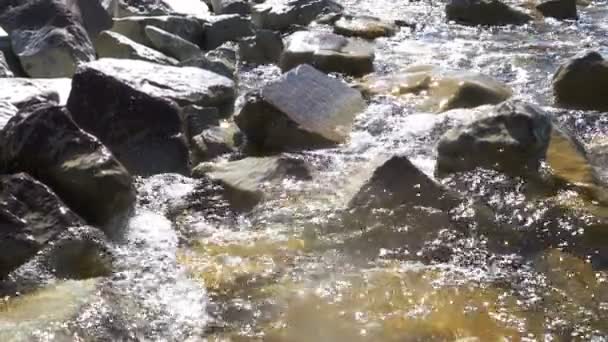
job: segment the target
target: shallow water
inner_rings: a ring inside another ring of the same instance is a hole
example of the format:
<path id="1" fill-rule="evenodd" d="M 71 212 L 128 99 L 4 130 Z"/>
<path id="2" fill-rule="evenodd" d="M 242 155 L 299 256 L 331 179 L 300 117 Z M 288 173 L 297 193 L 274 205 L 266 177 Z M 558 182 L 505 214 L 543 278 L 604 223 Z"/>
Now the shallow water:
<path id="1" fill-rule="evenodd" d="M 368 109 L 359 116 L 349 142 L 335 149 L 304 153 L 304 157 L 314 170 L 312 182 L 287 181 L 267 189 L 267 200 L 249 214 L 238 218 L 192 212 L 175 226 L 164 213 L 166 209 L 196 189 L 197 180 L 167 174 L 139 181 L 140 204 L 127 229 L 124 241 L 116 242 L 118 265 L 114 276 L 92 282 L 60 282 L 33 294 L 0 302 L 0 340 L 215 341 L 572 341 L 608 341 L 608 273 L 605 261 L 595 262 L 595 249 L 579 251 L 572 241 L 585 233 L 580 226 L 589 213 L 605 217 L 608 212 L 603 204 L 592 201 L 577 188 L 549 195 L 529 195 L 529 185 L 491 172 L 472 173 L 444 180 L 446 184 L 486 203 L 495 211 L 498 221 L 513 224 L 523 231 L 550 229 L 552 240 L 528 245 L 525 250 L 495 253 L 490 245 L 503 242 L 500 231 L 485 231 L 473 226 L 467 235 L 448 228 L 425 235 L 421 244 L 413 243 L 412 227 L 404 226 L 387 229 L 350 230 L 340 226 L 339 211 L 381 158 L 396 153 L 406 154 L 424 171 L 432 175 L 435 162 L 434 145 L 443 131 L 484 108 L 435 114 L 420 109 L 422 98 L 409 96 L 378 95 L 371 98 Z M 459 70 L 475 71 L 497 78 L 513 88 L 514 96 L 540 105 L 585 144 L 608 133 L 608 122 L 602 113 L 588 113 L 552 108 L 551 76 L 564 59 L 590 48 L 608 54 L 608 2 L 599 0 L 581 8 L 578 23 L 541 19 L 523 27 L 483 29 L 446 24 L 443 12 L 444 2 L 377 0 L 343 0 L 348 12 L 416 22 L 416 30 L 402 29 L 395 37 L 376 39 L 376 74 L 389 75 L 414 64 L 429 64 Z M 241 94 L 281 75 L 277 67 L 265 66 L 241 72 Z M 563 162 L 560 174 L 573 182 L 588 183 L 587 171 Z M 577 160 L 558 146 L 550 157 L 557 161 Z M 550 215 L 555 205 L 570 207 L 569 213 L 555 218 Z M 600 230 L 590 237 L 607 247 L 607 233 Z M 58 311 L 57 298 L 65 303 Z"/>

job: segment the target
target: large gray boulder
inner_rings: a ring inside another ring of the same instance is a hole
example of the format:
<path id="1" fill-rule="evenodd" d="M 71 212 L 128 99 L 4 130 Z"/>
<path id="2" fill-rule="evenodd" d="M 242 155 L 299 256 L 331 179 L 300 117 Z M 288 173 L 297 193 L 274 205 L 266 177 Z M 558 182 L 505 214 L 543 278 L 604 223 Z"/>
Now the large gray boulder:
<path id="1" fill-rule="evenodd" d="M 145 32 L 148 38 L 156 50 L 160 51 L 167 55 L 175 58 L 180 61 L 184 61 L 194 57 L 202 55 L 203 53 L 200 48 L 196 45 L 176 35 L 170 33 L 154 26 L 145 26 Z"/>
<path id="2" fill-rule="evenodd" d="M 253 36 L 242 38 L 239 42 L 239 56 L 241 61 L 254 64 L 263 64 L 278 63 L 280 59 L 284 47 L 282 38 L 280 34 L 274 31 L 261 29 L 262 30 L 257 30 Z"/>
<path id="3" fill-rule="evenodd" d="M 109 232 L 129 214 L 134 204 L 135 194 L 131 176 L 106 147 L 96 138 L 80 129 L 72 119 L 70 113 L 63 107 L 43 105 L 19 113 L 11 119 L 0 133 L 0 141 L 3 146 L 0 157 L 7 173 L 27 172 L 52 188 L 68 206 L 91 224 L 102 227 Z"/>
<path id="4" fill-rule="evenodd" d="M 80 17 L 59 0 L 29 0 L 20 2 L 12 1 L 5 1 L 0 4 L 0 24 L 10 35 L 13 50 L 19 59 L 24 70 L 30 77 L 71 77 L 78 65 L 95 59 L 95 53 L 88 35 L 81 22 Z"/>
<path id="5" fill-rule="evenodd" d="M 58 91 L 49 86 L 49 84 L 39 79 L 15 78 L 5 78 L 0 80 L 0 85 L 3 90 L 0 96 L 0 101 L 7 102 L 19 108 L 38 103 L 58 103 L 60 100 L 60 96 Z"/>
<path id="6" fill-rule="evenodd" d="M 188 17 L 169 15 L 163 16 L 137 16 L 120 18 L 114 19 L 114 23 L 111 30 L 121 34 L 136 42 L 151 47 L 155 47 L 149 39 L 145 31 L 146 26 L 154 26 L 172 34 L 174 34 L 198 46 L 202 46 L 204 38 L 204 30 L 200 21 L 194 18 Z"/>
<path id="7" fill-rule="evenodd" d="M 275 150 L 306 149 L 324 147 L 343 142 L 347 139 L 356 115 L 365 109 L 365 103 L 360 93 L 338 80 L 331 78 L 308 65 L 302 65 L 284 74 L 279 80 L 264 87 L 260 93 L 249 94 L 246 103 L 240 112 L 235 118 L 235 122 L 246 136 L 249 143 L 263 150 Z"/>
<path id="8" fill-rule="evenodd" d="M 437 148 L 438 157 L 437 162 L 437 172 L 441 174 L 472 170 L 478 167 L 492 169 L 516 175 L 532 174 L 537 171 L 541 160 L 545 158 L 546 153 L 551 137 L 552 125 L 550 117 L 538 108 L 525 102 L 512 100 L 499 105 L 491 112 L 483 114 L 470 123 L 451 129 L 442 136 Z"/>
<path id="9" fill-rule="evenodd" d="M 110 29 L 113 23 L 112 18 L 116 12 L 119 0 L 64 0 L 69 4 L 67 5 L 77 11 L 87 32 L 92 40 L 101 32 Z"/>
<path id="10" fill-rule="evenodd" d="M 5 57 L 3 52 L 1 50 L 0 53 L 0 78 L 10 77 L 14 77 L 14 73 L 11 70 Z"/>
<path id="11" fill-rule="evenodd" d="M 288 29 L 293 26 L 298 25 L 305 26 L 309 24 L 321 14 L 331 12 L 340 12 L 343 10 L 342 6 L 331 0 L 269 0 L 253 6 L 251 12 L 251 17 L 254 24 L 259 28 L 283 31 Z"/>
<path id="12" fill-rule="evenodd" d="M 550 17 L 561 20 L 571 19 L 575 20 L 578 19 L 577 6 L 577 0 L 550 0 L 540 4 L 535 7 L 540 12 L 546 17 Z"/>
<path id="13" fill-rule="evenodd" d="M 553 91 L 557 104 L 567 107 L 573 108 L 593 110 L 608 110 L 608 62 L 598 52 L 588 52 L 576 56 L 562 64 L 557 71 L 553 78 Z"/>
<path id="14" fill-rule="evenodd" d="M 237 211 L 249 211 L 264 199 L 267 188 L 272 184 L 276 185 L 289 178 L 300 180 L 311 180 L 310 171 L 304 160 L 288 156 L 283 155 L 270 157 L 251 157 L 240 160 L 216 163 L 202 163 L 193 170 L 194 177 L 207 177 L 221 185 L 225 191 L 223 195 Z"/>
<path id="15" fill-rule="evenodd" d="M 119 2 L 116 14 L 117 17 L 140 16 L 170 15 L 189 16 L 199 18 L 205 18 L 209 16 L 209 12 L 208 8 L 204 2 L 199 0 L 119 0 Z"/>
<path id="16" fill-rule="evenodd" d="M 513 8 L 499 0 L 450 0 L 446 7 L 446 15 L 447 19 L 465 25 L 475 26 L 479 25 L 486 26 L 522 25 L 533 19 L 528 15 L 518 10 Z"/>
<path id="17" fill-rule="evenodd" d="M 251 5 L 248 0 L 210 0 L 211 5 L 214 13 L 217 14 L 234 14 L 245 15 L 250 14 L 251 10 Z"/>
<path id="18" fill-rule="evenodd" d="M 83 220 L 66 206 L 54 192 L 45 185 L 26 174 L 0 175 L 0 279 L 31 258 L 50 241 L 56 238 L 70 227 L 84 224 Z"/>
<path id="19" fill-rule="evenodd" d="M 214 49 L 229 41 L 236 41 L 243 37 L 250 36 L 254 34 L 253 26 L 248 18 L 235 14 L 227 14 L 225 15 L 219 15 L 211 17 L 205 25 L 205 47 L 208 51 Z"/>
<path id="20" fill-rule="evenodd" d="M 361 76 L 369 73 L 373 71 L 374 50 L 371 44 L 363 40 L 354 38 L 349 38 L 332 33 L 326 32 L 298 31 L 289 36 L 286 40 L 285 47 L 280 60 L 280 66 L 283 71 L 287 71 L 300 64 L 309 64 L 326 73 L 337 72 L 355 76 Z"/>
<path id="21" fill-rule="evenodd" d="M 95 47 L 99 57 L 102 58 L 114 58 L 146 61 L 159 64 L 168 65 L 176 65 L 178 61 L 156 50 L 136 42 L 118 33 L 110 31 L 105 31 L 99 34 L 95 42 Z"/>

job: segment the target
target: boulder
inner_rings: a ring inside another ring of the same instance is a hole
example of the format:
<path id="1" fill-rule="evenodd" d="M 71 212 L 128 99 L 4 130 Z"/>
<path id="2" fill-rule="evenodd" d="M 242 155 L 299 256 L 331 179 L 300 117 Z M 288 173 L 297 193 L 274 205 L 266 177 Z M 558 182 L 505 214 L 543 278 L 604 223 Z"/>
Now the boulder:
<path id="1" fill-rule="evenodd" d="M 89 37 L 93 39 L 101 32 L 110 29 L 113 23 L 112 18 L 116 11 L 119 0 L 66 0 L 68 4 L 72 4 L 72 7 L 76 7 L 79 14 L 82 20 L 84 27 L 88 33 Z"/>
<path id="2" fill-rule="evenodd" d="M 282 37 L 279 33 L 273 31 L 260 29 L 262 30 L 257 30 L 253 36 L 242 38 L 239 42 L 239 56 L 241 61 L 253 64 L 265 64 L 278 63 L 284 48 Z"/>
<path id="3" fill-rule="evenodd" d="M 326 73 L 337 72 L 355 76 L 361 76 L 369 73 L 373 71 L 374 54 L 372 45 L 366 41 L 354 38 L 349 38 L 331 33 L 324 32 L 298 31 L 289 36 L 286 40 L 285 47 L 280 60 L 280 66 L 283 71 L 287 71 L 300 64 L 309 64 Z"/>
<path id="4" fill-rule="evenodd" d="M 246 15 L 250 14 L 251 10 L 251 6 L 247 0 L 211 0 L 211 4 L 214 14 L 233 14 Z"/>
<path id="5" fill-rule="evenodd" d="M 432 179 L 415 166 L 407 157 L 396 155 L 382 161 L 349 201 L 347 208 L 348 221 L 363 228 L 378 221 L 388 221 L 391 216 L 396 223 L 403 220 L 406 215 L 410 214 L 426 216 L 425 220 L 432 220 L 438 217 L 444 222 L 450 221 L 445 218 L 445 213 L 462 202 L 461 198 L 454 193 L 448 190 Z M 429 211 L 417 211 L 415 207 L 432 208 L 443 212 L 440 214 Z"/>
<path id="6" fill-rule="evenodd" d="M 83 220 L 66 206 L 51 189 L 24 173 L 10 175 L 0 175 L 0 279 L 31 258 L 50 241 L 56 238 L 70 227 L 84 224 Z"/>
<path id="7" fill-rule="evenodd" d="M 210 17 L 209 7 L 205 3 L 204 1 L 198 0 L 161 0 L 160 2 L 164 4 L 168 8 L 170 13 L 179 15 L 184 16 L 189 16 L 204 19 Z"/>
<path id="8" fill-rule="evenodd" d="M 202 163 L 193 170 L 194 177 L 208 177 L 215 182 L 219 183 L 225 190 L 224 195 L 235 210 L 242 211 L 249 211 L 263 200 L 266 187 L 273 183 L 277 184 L 289 178 L 300 180 L 311 180 L 310 171 L 303 160 L 284 155 L 269 157 L 251 157 L 240 160 L 217 163 Z"/>
<path id="9" fill-rule="evenodd" d="M 200 48 L 196 45 L 178 36 L 153 26 L 145 26 L 145 32 L 148 38 L 154 47 L 156 49 L 167 55 L 175 58 L 180 61 L 184 61 L 203 54 Z"/>
<path id="10" fill-rule="evenodd" d="M 209 51 L 203 56 L 197 56 L 181 63 L 180 66 L 190 66 L 208 70 L 231 79 L 236 79 L 237 59 L 238 51 L 238 46 L 230 41 L 213 50 Z"/>
<path id="11" fill-rule="evenodd" d="M 512 96 L 512 91 L 507 85 L 492 78 L 475 72 L 450 70 L 428 65 L 421 65 L 407 68 L 400 72 L 385 76 L 376 75 L 372 74 L 364 78 L 359 86 L 368 94 L 390 94 L 394 96 L 407 96 L 420 102 L 419 109 L 441 112 L 457 108 L 472 108 L 489 104 L 497 104 L 506 100 Z"/>
<path id="12" fill-rule="evenodd" d="M 324 147 L 343 142 L 348 137 L 356 115 L 365 109 L 365 103 L 360 93 L 338 80 L 331 78 L 308 65 L 302 65 L 286 73 L 277 81 L 266 86 L 258 93 L 252 93 L 247 96 L 245 104 L 235 119 L 236 123 L 247 138 L 248 142 L 254 146 L 266 150 L 306 149 Z"/>
<path id="13" fill-rule="evenodd" d="M 104 145 L 94 137 L 80 129 L 73 121 L 69 112 L 63 107 L 43 105 L 19 113 L 11 119 L 0 133 L 0 141 L 2 145 L 1 161 L 8 173 L 26 172 L 51 187 L 69 207 L 86 220 L 90 224 L 103 227 L 108 232 L 131 212 L 135 199 L 135 193 L 131 176 Z"/>
<path id="14" fill-rule="evenodd" d="M 283 31 L 287 30 L 291 27 L 297 25 L 305 26 L 309 24 L 321 14 L 332 12 L 342 12 L 343 7 L 331 0 L 269 0 L 260 4 L 254 5 L 251 10 L 251 14 L 252 22 L 259 28 Z"/>
<path id="15" fill-rule="evenodd" d="M 121 34 L 136 42 L 153 48 L 154 46 L 146 34 L 145 29 L 148 26 L 153 26 L 180 37 L 194 44 L 202 46 L 204 35 L 203 25 L 197 19 L 188 17 L 167 15 L 163 16 L 139 16 L 127 17 L 115 19 L 111 30 Z"/>
<path id="16" fill-rule="evenodd" d="M 13 116 L 18 112 L 18 108 L 13 105 L 9 102 L 4 101 L 0 101 L 0 130 L 4 127 Z"/>
<path id="17" fill-rule="evenodd" d="M 167 4 L 161 1 L 155 0 L 118 0 L 118 3 L 115 14 L 114 16 L 120 18 L 134 16 L 156 16 L 169 15 L 171 12 L 171 10 Z"/>
<path id="18" fill-rule="evenodd" d="M 13 6 L 10 1 L 0 4 L 0 24 L 10 35 L 13 50 L 19 59 L 24 70 L 30 77 L 70 77 L 78 65 L 95 59 L 95 54 L 92 45 L 77 13 L 73 13 L 65 4 L 57 0 L 28 0 Z"/>
<path id="19" fill-rule="evenodd" d="M 10 68 L 2 51 L 0 51 L 0 78 L 13 77 L 14 77 L 14 75 Z"/>
<path id="20" fill-rule="evenodd" d="M 486 168 L 517 175 L 532 174 L 538 170 L 540 160 L 544 159 L 551 138 L 552 124 L 548 115 L 535 106 L 521 101 L 512 100 L 499 105 L 491 112 L 483 114 L 470 123 L 454 128 L 444 134 L 438 144 L 437 172 L 441 174 L 472 170 L 478 167 Z"/>
<path id="21" fill-rule="evenodd" d="M 168 172 L 186 173 L 188 169 L 188 154 L 184 139 L 180 136 L 182 127 L 179 108 L 174 101 L 184 104 L 205 99 L 200 91 L 186 82 L 193 80 L 199 70 L 192 68 L 183 68 L 167 67 L 146 62 L 122 60 L 104 59 L 82 66 L 74 76 L 72 92 L 68 101 L 68 106 L 75 121 L 84 129 L 96 135 L 116 156 L 131 173 L 142 175 L 149 175 Z M 202 78 L 199 87 L 203 88 L 206 74 L 198 74 Z"/>
<path id="22" fill-rule="evenodd" d="M 576 56 L 566 62 L 559 67 L 553 78 L 553 91 L 557 104 L 566 107 L 578 109 L 597 110 L 608 110 L 608 62 L 598 52 L 588 52 Z"/>
<path id="23" fill-rule="evenodd" d="M 335 33 L 346 36 L 353 36 L 368 39 L 375 39 L 375 38 L 391 36 L 397 32 L 398 28 L 394 23 L 388 22 L 375 17 L 367 16 L 344 16 L 334 23 L 334 29 Z"/>
<path id="24" fill-rule="evenodd" d="M 576 4 L 576 0 L 550 0 L 540 4 L 535 7 L 540 12 L 546 17 L 550 17 L 561 20 L 571 19 L 575 20 L 578 19 L 578 16 Z"/>
<path id="25" fill-rule="evenodd" d="M 7 102 L 19 108 L 38 103 L 58 103 L 60 100 L 59 92 L 51 87 L 42 80 L 38 79 L 14 78 L 5 78 L 0 80 L 0 87 L 4 90 L 0 95 L 0 101 Z"/>
<path id="26" fill-rule="evenodd" d="M 446 14 L 447 20 L 456 22 L 463 25 L 478 26 L 478 25 L 487 26 L 522 25 L 530 21 L 532 17 L 518 10 L 517 10 L 498 0 L 450 0 L 446 7 Z"/>
<path id="27" fill-rule="evenodd" d="M 235 14 L 228 14 L 224 15 L 219 15 L 211 17 L 205 25 L 205 46 L 208 51 L 216 48 L 229 41 L 236 41 L 241 38 L 254 35 L 253 26 L 248 18 Z"/>
<path id="28" fill-rule="evenodd" d="M 184 130 L 187 140 L 190 142 L 194 136 L 201 134 L 207 128 L 220 125 L 221 114 L 217 108 L 213 107 L 203 107 L 195 105 L 193 105 L 182 108 L 182 117 L 184 121 Z"/>
<path id="29" fill-rule="evenodd" d="M 110 31 L 105 31 L 99 34 L 95 42 L 95 48 L 100 58 L 113 58 L 135 60 L 141 60 L 164 65 L 176 65 L 178 61 L 158 51 L 138 43 L 118 33 Z"/>
<path id="30" fill-rule="evenodd" d="M 225 123 L 219 126 L 212 126 L 203 130 L 202 132 L 194 136 L 190 142 L 192 154 L 191 158 L 194 165 L 211 160 L 225 154 L 236 153 L 238 150 L 240 132 L 237 126 L 231 123 Z"/>

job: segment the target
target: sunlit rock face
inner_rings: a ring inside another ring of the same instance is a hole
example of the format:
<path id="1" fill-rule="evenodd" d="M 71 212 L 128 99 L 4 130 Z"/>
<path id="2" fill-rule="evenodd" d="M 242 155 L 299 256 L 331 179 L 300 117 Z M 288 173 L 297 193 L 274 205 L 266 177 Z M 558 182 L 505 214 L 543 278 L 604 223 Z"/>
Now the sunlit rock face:
<path id="1" fill-rule="evenodd" d="M 364 109 L 365 103 L 358 91 L 350 88 L 340 81 L 331 78 L 308 65 L 303 65 L 292 70 L 283 75 L 280 80 L 264 87 L 260 93 L 248 95 L 247 102 L 235 119 L 236 123 L 247 137 L 250 143 L 264 150 L 280 150 L 317 148 L 321 146 L 328 146 L 345 141 L 351 129 L 355 116 Z"/>
<path id="2" fill-rule="evenodd" d="M 0 24 L 9 33 L 13 51 L 19 59 L 24 70 L 30 77 L 70 77 L 75 71 L 78 65 L 95 59 L 95 54 L 89 37 L 81 22 L 80 18 L 65 4 L 57 0 L 46 0 L 44 1 L 26 1 L 16 6 L 8 1 L 0 5 Z"/>
<path id="3" fill-rule="evenodd" d="M 204 31 L 200 22 L 196 18 L 168 15 L 162 15 L 158 16 L 132 16 L 121 18 L 115 18 L 111 30 L 121 34 L 136 42 L 150 47 L 154 47 L 145 32 L 145 26 L 154 26 L 168 32 L 176 35 L 194 44 L 199 45 L 203 44 L 204 35 Z"/>
<path id="4" fill-rule="evenodd" d="M 394 35 L 397 30 L 397 26 L 393 23 L 387 21 L 383 21 L 379 18 L 368 16 L 344 16 L 334 23 L 334 31 L 338 34 L 346 36 L 353 36 L 368 39 L 374 39 L 380 37 Z"/>
<path id="5" fill-rule="evenodd" d="M 492 111 L 463 126 L 453 128 L 444 134 L 437 147 L 438 158 L 436 171 L 440 174 L 471 170 L 478 167 L 493 169 L 514 174 L 531 174 L 535 173 L 546 154 L 550 139 L 552 128 L 551 121 L 547 114 L 531 104 L 519 101 L 509 101 L 499 105 Z"/>
<path id="6" fill-rule="evenodd" d="M 181 61 L 187 60 L 191 58 L 202 54 L 202 52 L 198 46 L 178 36 L 163 30 L 154 26 L 145 26 L 145 32 L 152 45 L 158 50 Z"/>
<path id="7" fill-rule="evenodd" d="M 488 76 L 473 72 L 444 69 L 430 65 L 420 65 L 407 68 L 394 74 L 384 76 L 376 75 L 367 76 L 361 81 L 360 86 L 363 91 L 371 95 L 391 95 L 413 100 L 419 103 L 420 110 L 428 110 L 436 112 L 441 112 L 458 108 L 472 108 L 488 104 L 497 104 L 506 100 L 511 97 L 512 91 L 509 86 Z"/>
<path id="8" fill-rule="evenodd" d="M 374 57 L 373 46 L 366 41 L 354 38 L 349 38 L 332 33 L 318 32 L 298 31 L 286 38 L 285 44 L 285 48 L 281 56 L 280 66 L 283 71 L 287 71 L 301 64 L 309 64 L 326 73 L 337 72 L 355 76 L 361 76 L 369 73 L 373 71 L 373 63 Z"/>
<path id="9" fill-rule="evenodd" d="M 294 25 L 307 25 L 321 14 L 327 12 L 341 12 L 343 7 L 331 0 L 271 0 L 252 6 L 251 15 L 252 21 L 257 27 L 261 28 L 281 31 L 285 30 Z"/>
<path id="10" fill-rule="evenodd" d="M 589 53 L 580 54 L 565 62 L 559 67 L 553 78 L 553 91 L 557 104 L 563 106 L 572 108 L 602 110 L 608 109 L 608 63 L 598 52 L 587 52 Z"/>

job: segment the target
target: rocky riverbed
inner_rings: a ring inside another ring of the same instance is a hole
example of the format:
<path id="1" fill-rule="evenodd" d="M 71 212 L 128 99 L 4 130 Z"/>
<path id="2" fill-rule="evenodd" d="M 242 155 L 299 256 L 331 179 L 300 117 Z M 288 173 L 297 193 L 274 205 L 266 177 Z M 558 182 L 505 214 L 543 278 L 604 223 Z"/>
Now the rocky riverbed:
<path id="1" fill-rule="evenodd" d="M 500 1 L 496 0 L 389 1 L 385 0 L 0 0 L 0 271 L 0 341 L 460 341 L 608 341 L 608 93 L 608 2 L 601 0 Z"/>

